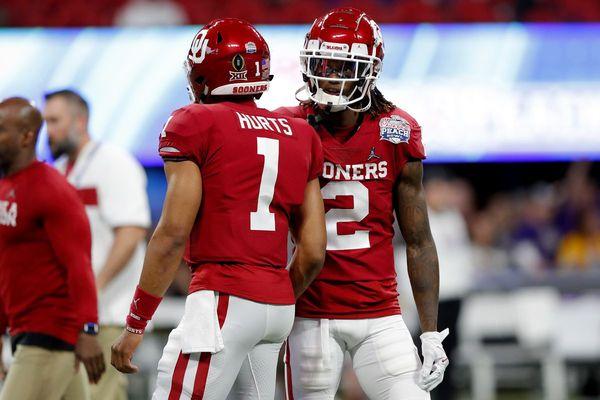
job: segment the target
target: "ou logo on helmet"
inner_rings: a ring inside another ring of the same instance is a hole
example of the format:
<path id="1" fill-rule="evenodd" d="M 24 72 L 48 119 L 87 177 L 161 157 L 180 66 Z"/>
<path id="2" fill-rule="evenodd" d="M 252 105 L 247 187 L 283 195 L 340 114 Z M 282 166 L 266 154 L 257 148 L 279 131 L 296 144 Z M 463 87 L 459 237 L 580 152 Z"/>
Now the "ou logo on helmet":
<path id="1" fill-rule="evenodd" d="M 194 39 L 191 46 L 190 53 L 188 56 L 189 60 L 196 64 L 202 63 L 205 58 L 208 45 L 208 39 L 205 38 L 209 30 L 205 29 L 200 31 Z"/>

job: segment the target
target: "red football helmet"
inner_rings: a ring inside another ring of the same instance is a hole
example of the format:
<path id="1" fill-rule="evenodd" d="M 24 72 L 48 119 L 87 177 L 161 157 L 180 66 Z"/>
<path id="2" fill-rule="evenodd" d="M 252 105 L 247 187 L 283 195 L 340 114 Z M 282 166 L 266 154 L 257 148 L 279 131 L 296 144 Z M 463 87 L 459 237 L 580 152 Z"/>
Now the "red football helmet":
<path id="1" fill-rule="evenodd" d="M 323 16 L 316 19 L 307 35 L 300 57 L 303 76 L 305 84 L 298 92 L 305 90 L 312 101 L 328 107 L 331 112 L 340 111 L 348 107 L 359 112 L 370 109 L 371 99 L 371 91 L 381 71 L 384 54 L 383 40 L 380 29 L 376 22 L 363 12 L 355 8 L 345 7 L 335 9 Z M 340 88 L 333 93 L 320 87 L 326 81 L 341 82 Z M 361 104 L 366 95 L 368 103 L 357 108 L 349 107 L 353 104 Z M 344 94 L 344 90 L 353 85 L 351 92 Z"/>
<path id="2" fill-rule="evenodd" d="M 212 20 L 200 30 L 193 39 L 185 64 L 189 84 L 188 88 L 192 102 L 206 102 L 209 96 L 226 95 L 252 95 L 257 98 L 268 89 L 270 78 L 270 53 L 267 43 L 257 30 L 249 23 L 243 20 L 232 18 Z"/>

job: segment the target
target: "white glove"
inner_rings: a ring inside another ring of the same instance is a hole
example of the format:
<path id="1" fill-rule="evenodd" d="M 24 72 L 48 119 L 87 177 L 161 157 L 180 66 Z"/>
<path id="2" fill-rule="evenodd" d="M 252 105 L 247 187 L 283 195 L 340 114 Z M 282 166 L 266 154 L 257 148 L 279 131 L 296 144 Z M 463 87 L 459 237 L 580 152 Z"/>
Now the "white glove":
<path id="1" fill-rule="evenodd" d="M 418 386 L 425 391 L 430 392 L 443 381 L 444 376 L 444 372 L 449 363 L 449 361 L 441 342 L 449 335 L 449 329 L 447 328 L 440 332 L 436 332 L 432 331 L 423 333 L 420 337 L 421 341 L 421 350 L 423 358 L 423 365 L 417 380 Z"/>

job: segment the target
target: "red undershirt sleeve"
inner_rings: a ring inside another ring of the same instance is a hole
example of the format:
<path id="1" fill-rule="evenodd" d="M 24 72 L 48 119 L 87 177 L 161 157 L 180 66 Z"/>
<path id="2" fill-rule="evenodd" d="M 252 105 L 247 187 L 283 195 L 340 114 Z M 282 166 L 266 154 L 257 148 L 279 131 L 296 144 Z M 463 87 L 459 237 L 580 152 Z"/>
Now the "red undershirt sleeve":
<path id="1" fill-rule="evenodd" d="M 67 284 L 72 303 L 78 314 L 80 324 L 91 322 L 98 323 L 97 292 L 91 262 L 91 236 L 90 227 L 84 207 L 77 195 L 76 191 L 65 181 L 59 181 L 57 178 L 57 182 L 47 182 L 42 191 L 45 199 L 39 203 L 43 204 L 42 212 L 44 228 L 59 261 L 67 270 Z"/>

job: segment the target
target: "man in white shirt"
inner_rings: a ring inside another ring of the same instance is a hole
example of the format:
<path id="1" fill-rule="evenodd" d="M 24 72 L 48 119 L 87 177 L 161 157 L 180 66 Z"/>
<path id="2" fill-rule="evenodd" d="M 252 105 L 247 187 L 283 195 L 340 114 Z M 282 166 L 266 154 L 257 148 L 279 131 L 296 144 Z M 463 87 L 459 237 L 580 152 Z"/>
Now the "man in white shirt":
<path id="1" fill-rule="evenodd" d="M 76 92 L 69 90 L 62 90 L 47 94 L 44 115 L 47 126 L 50 147 L 57 169 L 66 175 L 67 179 L 77 190 L 86 207 L 92 233 L 92 264 L 97 284 L 100 328 L 99 336 L 106 362 L 110 362 L 110 345 L 121 334 L 124 324 L 124 316 L 128 313 L 131 294 L 134 292 L 144 259 L 145 239 L 150 223 L 150 214 L 146 189 L 146 176 L 142 167 L 134 157 L 120 148 L 92 140 L 88 131 L 89 109 L 86 101 Z M 119 400 L 128 398 L 126 377 L 113 368 L 109 368 L 99 383 L 92 387 L 92 399 Z"/>

